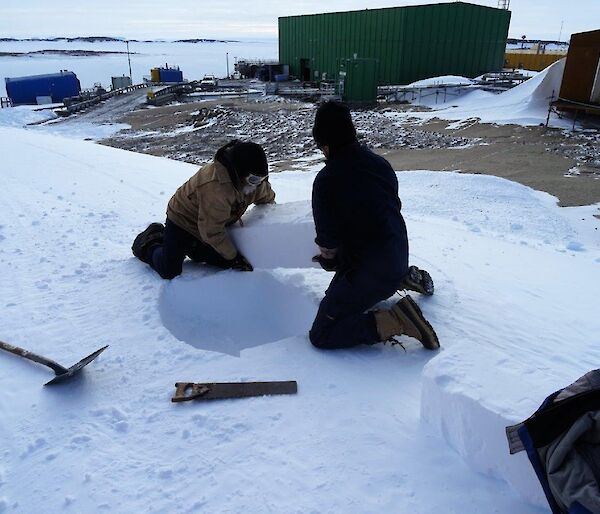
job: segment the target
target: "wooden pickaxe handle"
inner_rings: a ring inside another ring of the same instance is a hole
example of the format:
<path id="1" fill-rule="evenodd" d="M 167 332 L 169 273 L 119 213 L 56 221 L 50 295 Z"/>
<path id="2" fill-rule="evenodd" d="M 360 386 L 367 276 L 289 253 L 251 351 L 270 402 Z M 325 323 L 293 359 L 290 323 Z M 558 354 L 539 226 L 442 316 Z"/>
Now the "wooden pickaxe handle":
<path id="1" fill-rule="evenodd" d="M 0 341 L 0 349 L 4 350 L 32 361 L 42 364 L 50 368 L 58 375 L 67 373 L 67 369 L 56 362 L 52 360 L 16 346 Z"/>

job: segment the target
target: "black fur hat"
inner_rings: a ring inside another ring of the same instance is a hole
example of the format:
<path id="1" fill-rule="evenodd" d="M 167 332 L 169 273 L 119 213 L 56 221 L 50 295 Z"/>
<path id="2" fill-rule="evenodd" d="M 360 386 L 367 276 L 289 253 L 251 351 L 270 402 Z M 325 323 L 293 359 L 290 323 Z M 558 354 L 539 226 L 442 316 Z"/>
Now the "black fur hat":
<path id="1" fill-rule="evenodd" d="M 328 146 L 332 151 L 357 141 L 357 133 L 352 121 L 350 110 L 346 104 L 335 101 L 326 101 L 317 110 L 313 127 L 313 138 L 319 147 Z"/>
<path id="2" fill-rule="evenodd" d="M 245 177 L 251 174 L 259 176 L 264 176 L 268 175 L 268 164 L 266 155 L 262 147 L 256 143 L 248 142 L 238 142 L 231 150 L 231 161 L 237 173 L 240 177 Z"/>

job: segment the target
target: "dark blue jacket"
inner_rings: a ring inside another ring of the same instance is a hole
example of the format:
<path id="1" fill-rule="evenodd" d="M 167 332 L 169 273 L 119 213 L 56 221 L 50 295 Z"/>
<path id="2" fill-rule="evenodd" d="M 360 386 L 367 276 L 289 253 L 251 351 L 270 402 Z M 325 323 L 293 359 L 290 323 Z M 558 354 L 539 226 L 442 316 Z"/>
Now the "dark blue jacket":
<path id="1" fill-rule="evenodd" d="M 408 243 L 405 223 L 401 213 L 401 204 L 398 194 L 398 182 L 395 174 L 388 161 L 355 142 L 339 150 L 326 162 L 326 166 L 318 173 L 313 184 L 312 205 L 317 237 L 315 241 L 321 247 L 338 249 L 343 264 L 348 267 L 371 267 L 376 271 L 388 275 L 390 279 L 403 277 L 408 269 Z"/>

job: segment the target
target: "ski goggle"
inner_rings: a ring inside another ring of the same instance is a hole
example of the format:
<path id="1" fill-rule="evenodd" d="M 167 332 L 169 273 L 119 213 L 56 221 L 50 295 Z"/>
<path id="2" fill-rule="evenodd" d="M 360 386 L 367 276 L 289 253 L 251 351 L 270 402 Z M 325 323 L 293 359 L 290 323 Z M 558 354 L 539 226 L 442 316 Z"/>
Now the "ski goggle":
<path id="1" fill-rule="evenodd" d="M 248 185 L 255 187 L 259 186 L 267 177 L 266 175 L 264 176 L 255 175 L 253 174 L 249 174 L 245 179 Z"/>

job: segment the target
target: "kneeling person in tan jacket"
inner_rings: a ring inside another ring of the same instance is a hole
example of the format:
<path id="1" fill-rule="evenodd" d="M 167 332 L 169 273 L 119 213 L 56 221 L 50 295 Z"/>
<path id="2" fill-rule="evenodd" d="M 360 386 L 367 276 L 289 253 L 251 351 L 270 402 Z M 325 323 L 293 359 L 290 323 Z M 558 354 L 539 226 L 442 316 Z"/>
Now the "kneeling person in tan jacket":
<path id="1" fill-rule="evenodd" d="M 268 180 L 268 163 L 263 149 L 258 144 L 234 140 L 218 150 L 213 161 L 204 166 L 175 192 L 168 204 L 166 224 L 153 223 L 135 238 L 132 249 L 134 255 L 157 271 L 162 278 L 169 279 L 181 274 L 183 262 L 187 256 L 196 262 L 243 271 L 252 271 L 253 267 L 237 249 L 228 234 L 227 227 L 238 221 L 251 204 L 274 203 L 275 195 Z"/>

